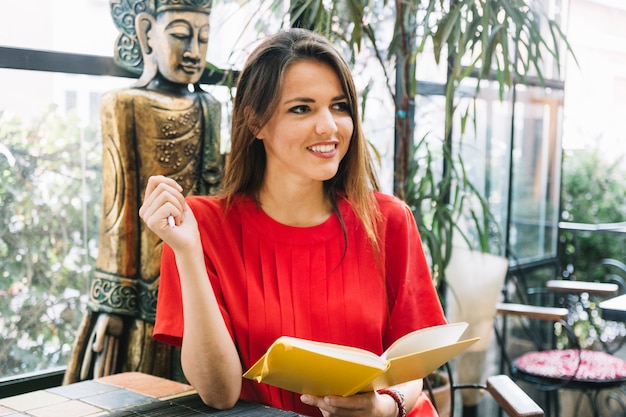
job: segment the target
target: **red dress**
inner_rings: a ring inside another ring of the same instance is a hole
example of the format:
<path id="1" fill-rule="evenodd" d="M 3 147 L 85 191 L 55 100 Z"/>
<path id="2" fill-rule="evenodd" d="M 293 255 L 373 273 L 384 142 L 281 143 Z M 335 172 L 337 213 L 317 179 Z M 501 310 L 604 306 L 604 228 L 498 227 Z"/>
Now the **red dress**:
<path id="1" fill-rule="evenodd" d="M 187 201 L 198 221 L 207 270 L 225 322 L 238 348 L 244 370 L 250 367 L 277 337 L 286 335 L 359 347 L 380 354 L 397 338 L 416 329 L 445 323 L 444 315 L 432 282 L 415 222 L 411 212 L 404 202 L 394 197 L 376 193 L 382 216 L 380 231 L 380 254 L 376 256 L 359 221 L 346 200 L 339 200 L 338 206 L 343 218 L 345 237 L 338 217 L 334 214 L 322 224 L 311 227 L 293 227 L 278 223 L 263 212 L 251 199 L 242 197 L 224 214 L 224 200 L 211 197 L 188 197 Z M 183 336 L 183 315 L 179 278 L 172 250 L 164 244 L 163 251 L 154 337 L 161 341 L 180 346 Z M 240 398 L 312 416 L 322 415 L 318 409 L 303 404 L 297 394 L 244 379 Z M 427 416 L 436 415 L 423 394 L 412 416 Z"/>

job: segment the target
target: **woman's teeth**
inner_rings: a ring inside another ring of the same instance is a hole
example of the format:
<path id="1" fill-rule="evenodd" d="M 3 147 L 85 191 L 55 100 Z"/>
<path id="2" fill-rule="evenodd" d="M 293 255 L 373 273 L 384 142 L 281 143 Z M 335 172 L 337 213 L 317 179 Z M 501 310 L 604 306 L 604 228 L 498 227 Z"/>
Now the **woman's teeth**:
<path id="1" fill-rule="evenodd" d="M 330 151 L 334 150 L 335 146 L 334 144 L 326 144 L 324 145 L 317 145 L 309 147 L 310 150 L 314 152 L 321 153 L 332 152 Z"/>

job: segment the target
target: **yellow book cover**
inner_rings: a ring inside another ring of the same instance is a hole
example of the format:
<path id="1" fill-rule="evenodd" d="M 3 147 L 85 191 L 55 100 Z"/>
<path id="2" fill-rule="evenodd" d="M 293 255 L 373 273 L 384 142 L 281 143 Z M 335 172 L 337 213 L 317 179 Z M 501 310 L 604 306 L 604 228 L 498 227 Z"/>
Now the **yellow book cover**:
<path id="1" fill-rule="evenodd" d="M 425 377 L 476 342 L 479 338 L 460 340 L 468 324 L 464 322 L 460 322 L 421 329 L 410 333 L 398 339 L 380 356 L 363 349 L 284 336 L 277 339 L 254 365 L 244 373 L 243 377 L 298 393 L 320 396 L 329 395 L 349 396 L 357 393 L 370 391 Z"/>

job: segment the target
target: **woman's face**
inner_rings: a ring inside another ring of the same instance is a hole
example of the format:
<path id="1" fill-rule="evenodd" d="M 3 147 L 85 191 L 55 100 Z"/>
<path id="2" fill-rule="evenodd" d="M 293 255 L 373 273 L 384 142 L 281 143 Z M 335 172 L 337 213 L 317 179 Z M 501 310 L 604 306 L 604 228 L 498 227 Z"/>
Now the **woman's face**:
<path id="1" fill-rule="evenodd" d="M 160 13 L 157 17 L 155 27 L 148 32 L 149 44 L 153 49 L 155 54 L 159 72 L 168 80 L 175 83 L 188 84 L 197 82 L 200 78 L 204 69 L 209 37 L 209 15 L 204 13 L 188 11 L 169 11 Z"/>
<path id="2" fill-rule="evenodd" d="M 354 127 L 347 100 L 336 73 L 328 64 L 312 60 L 305 60 L 291 64 L 285 71 L 283 87 L 274 113 L 267 123 L 261 128 L 256 137 L 264 142 L 267 158 L 265 178 L 295 179 L 297 181 L 323 181 L 332 178 L 337 172 L 340 162 L 348 150 Z"/>

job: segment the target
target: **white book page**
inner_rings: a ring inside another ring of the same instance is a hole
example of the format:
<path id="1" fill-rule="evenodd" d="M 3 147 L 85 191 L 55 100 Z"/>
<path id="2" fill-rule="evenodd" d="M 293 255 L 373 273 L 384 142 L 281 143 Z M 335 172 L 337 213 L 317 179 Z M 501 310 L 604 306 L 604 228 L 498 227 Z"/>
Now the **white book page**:
<path id="1" fill-rule="evenodd" d="M 278 339 L 284 344 L 286 350 L 292 347 L 317 353 L 322 355 L 339 359 L 350 362 L 358 363 L 377 368 L 386 369 L 386 360 L 366 350 L 354 347 L 336 345 L 328 343 L 319 342 L 284 336 Z"/>
<path id="2" fill-rule="evenodd" d="M 383 355 L 384 358 L 394 358 L 404 356 L 410 354 L 456 343 L 461 337 L 468 326 L 467 322 L 460 322 L 450 324 L 428 327 L 408 334 L 402 337 L 392 344 Z"/>

